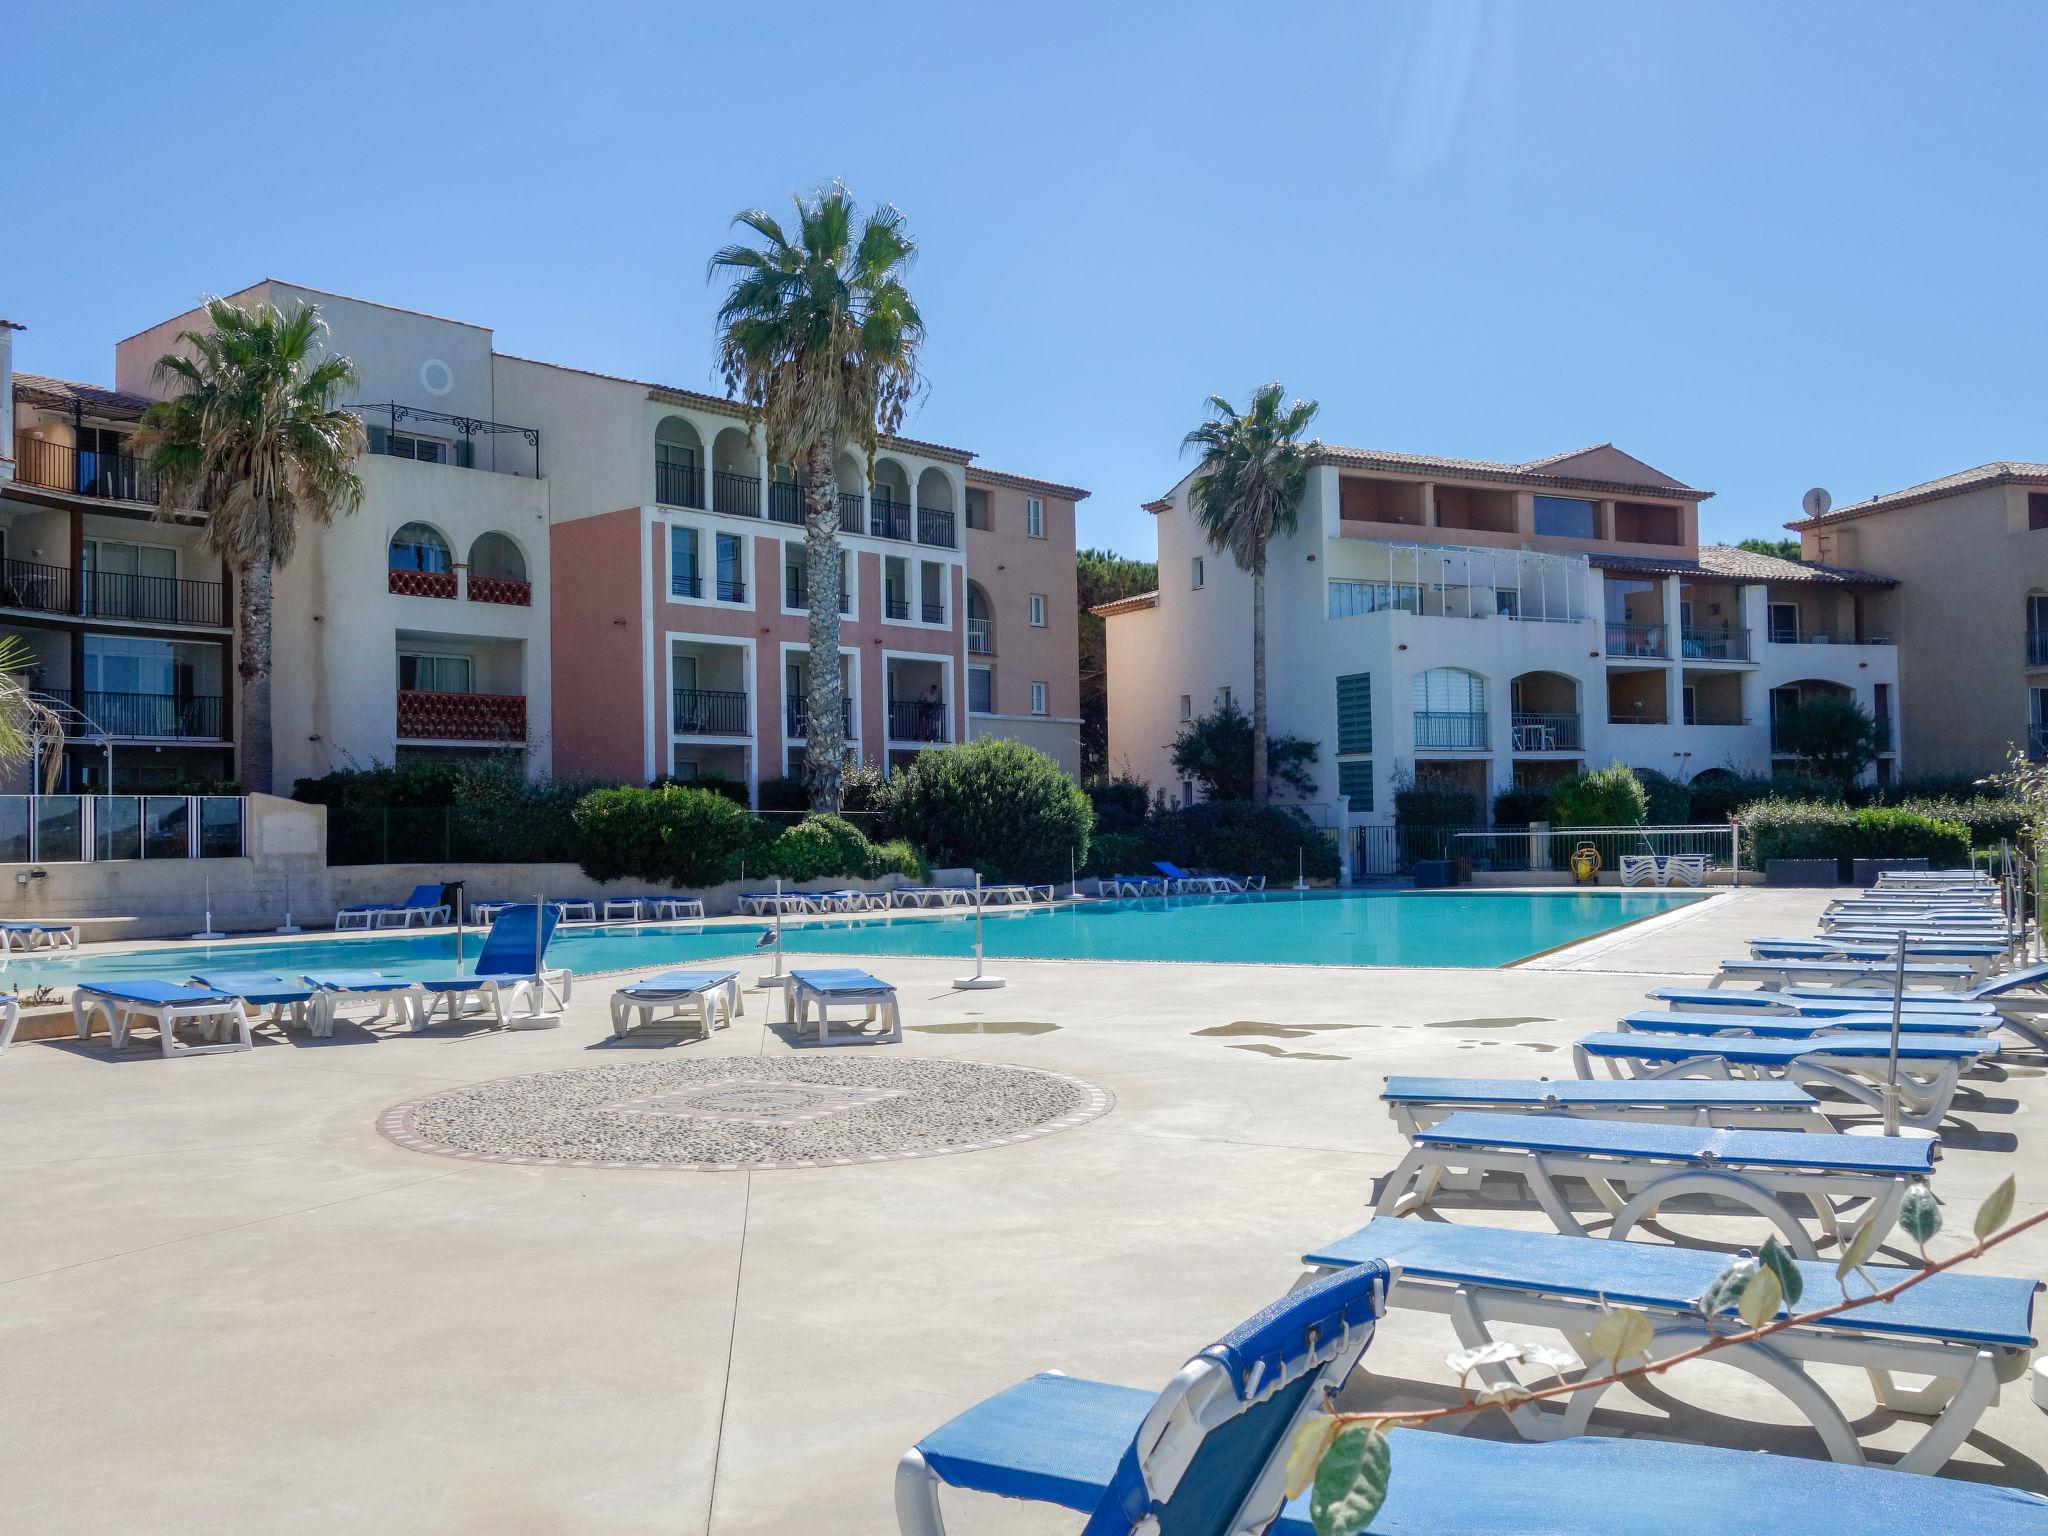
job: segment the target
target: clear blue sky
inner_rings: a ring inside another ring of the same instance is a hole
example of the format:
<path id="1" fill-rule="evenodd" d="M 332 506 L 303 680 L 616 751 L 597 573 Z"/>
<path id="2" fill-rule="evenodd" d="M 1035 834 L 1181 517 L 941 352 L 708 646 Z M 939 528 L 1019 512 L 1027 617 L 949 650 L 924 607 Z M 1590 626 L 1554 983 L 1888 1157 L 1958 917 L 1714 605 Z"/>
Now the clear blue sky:
<path id="1" fill-rule="evenodd" d="M 2048 458 L 2043 422 L 2048 119 L 2040 100 L 2048 5 L 1437 1 L 1429 4 L 775 6 L 189 4 L 17 9 L 7 22 L 14 171 L 0 225 L 0 313 L 27 324 L 18 367 L 105 382 L 117 337 L 266 275 L 493 325 L 501 350 L 687 386 L 710 387 L 712 295 L 703 268 L 734 210 L 839 176 L 862 198 L 898 203 L 923 247 L 914 289 L 929 321 L 928 388 L 906 430 L 977 451 L 990 465 L 1088 485 L 1081 540 L 1150 555 L 1149 500 L 1183 472 L 1178 443 L 1211 390 L 1239 397 L 1268 377 L 1322 402 L 1321 436 L 1348 445 L 1516 460 L 1607 439 L 1719 496 L 1705 510 L 1710 539 L 1774 533 L 1816 482 L 1842 502 L 1995 458 Z"/>

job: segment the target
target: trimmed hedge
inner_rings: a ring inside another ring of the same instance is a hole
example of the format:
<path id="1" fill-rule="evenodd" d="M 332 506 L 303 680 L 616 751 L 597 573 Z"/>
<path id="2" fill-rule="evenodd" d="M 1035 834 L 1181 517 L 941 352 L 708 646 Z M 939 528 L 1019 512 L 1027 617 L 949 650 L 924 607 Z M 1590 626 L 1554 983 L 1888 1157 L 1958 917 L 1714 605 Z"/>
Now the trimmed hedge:
<path id="1" fill-rule="evenodd" d="M 1926 858 L 1932 868 L 1952 868 L 1968 864 L 1971 834 L 1965 825 L 1894 808 L 1851 810 L 1847 806 L 1767 800 L 1744 808 L 1740 814 L 1750 857 L 1760 866 L 1774 859 Z"/>
<path id="2" fill-rule="evenodd" d="M 599 881 L 632 878 L 683 887 L 718 885 L 739 878 L 742 862 L 769 840 L 773 832 L 757 817 L 716 792 L 669 784 L 656 789 L 620 788 L 593 791 L 578 803 L 574 815 L 578 833 L 577 860 L 586 874 Z"/>
<path id="3" fill-rule="evenodd" d="M 1631 768 L 1617 761 L 1603 768 L 1578 773 L 1561 781 L 1553 791 L 1553 821 L 1561 827 L 1635 826 L 1646 822 L 1649 802 L 1642 782 Z"/>
<path id="4" fill-rule="evenodd" d="M 941 867 L 970 866 L 993 879 L 1037 883 L 1065 880 L 1070 867 L 1087 863 L 1094 815 L 1087 796 L 1050 757 L 1018 742 L 999 738 L 980 738 L 966 743 L 923 750 L 893 780 L 888 806 L 896 828 L 923 848 L 929 864 Z"/>
<path id="5" fill-rule="evenodd" d="M 1236 875 L 1260 874 L 1270 883 L 1295 879 L 1300 858 L 1308 878 L 1330 880 L 1338 875 L 1338 854 L 1331 839 L 1298 810 L 1280 806 L 1258 807 L 1246 801 L 1213 801 L 1153 814 L 1147 821 L 1142 836 L 1143 863 L 1133 859 L 1123 872 L 1142 872 L 1157 858 L 1188 867 Z"/>
<path id="6" fill-rule="evenodd" d="M 1686 822 L 1691 813 L 1691 798 L 1688 786 L 1670 775 L 1654 769 L 1635 769 L 1635 775 L 1644 792 L 1646 801 L 1645 822 L 1656 825 L 1672 825 Z"/>
<path id="7" fill-rule="evenodd" d="M 1550 820 L 1553 806 L 1553 784 L 1516 784 L 1495 797 L 1492 807 L 1494 826 L 1505 828 L 1519 828 L 1533 822 Z"/>
<path id="8" fill-rule="evenodd" d="M 1690 801 L 1689 818 L 1694 823 L 1722 823 L 1745 806 L 1764 800 L 1834 803 L 1843 802 L 1843 788 L 1838 780 L 1791 774 L 1737 776 L 1718 774 L 1693 778 L 1688 787 Z"/>
<path id="9" fill-rule="evenodd" d="M 1394 796 L 1395 824 L 1402 826 L 1450 826 L 1469 827 L 1478 824 L 1481 818 L 1480 798 L 1469 790 L 1442 783 L 1416 783 L 1397 790 Z"/>
<path id="10" fill-rule="evenodd" d="M 900 841 L 876 846 L 852 823 L 837 815 L 813 814 L 781 832 L 747 864 L 750 872 L 797 882 L 833 877 L 876 878 L 888 873 L 900 873 L 916 878 L 921 871 L 916 851 Z"/>

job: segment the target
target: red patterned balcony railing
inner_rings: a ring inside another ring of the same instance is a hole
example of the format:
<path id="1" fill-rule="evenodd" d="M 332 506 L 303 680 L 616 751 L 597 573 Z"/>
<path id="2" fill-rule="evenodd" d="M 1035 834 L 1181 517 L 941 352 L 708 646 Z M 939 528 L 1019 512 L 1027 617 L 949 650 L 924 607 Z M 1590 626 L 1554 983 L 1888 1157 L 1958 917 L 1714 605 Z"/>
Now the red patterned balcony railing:
<path id="1" fill-rule="evenodd" d="M 458 580 L 454 572 L 433 572 L 394 567 L 389 569 L 388 589 L 391 594 L 452 599 L 458 596 Z"/>
<path id="2" fill-rule="evenodd" d="M 524 741 L 527 733 L 525 696 L 414 690 L 400 690 L 397 696 L 397 734 L 403 740 Z"/>
<path id="3" fill-rule="evenodd" d="M 468 578 L 468 595 L 471 601 L 531 607 L 531 582 L 515 579 L 478 576 L 473 574 Z"/>

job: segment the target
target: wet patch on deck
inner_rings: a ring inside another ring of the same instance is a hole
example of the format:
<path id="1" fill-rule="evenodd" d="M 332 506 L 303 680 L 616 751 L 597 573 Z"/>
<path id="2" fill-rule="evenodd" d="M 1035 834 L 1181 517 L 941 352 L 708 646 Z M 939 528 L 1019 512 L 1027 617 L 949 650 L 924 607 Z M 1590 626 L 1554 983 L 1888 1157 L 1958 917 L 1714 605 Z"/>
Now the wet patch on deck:
<path id="1" fill-rule="evenodd" d="M 1274 1045 L 1263 1043 L 1230 1043 L 1226 1048 L 1252 1052 L 1281 1059 L 1317 1061 L 1343 1061 L 1351 1059 L 1341 1055 L 1302 1051 L 1288 1051 Z"/>
<path id="2" fill-rule="evenodd" d="M 1524 1024 L 1556 1022 L 1550 1019 L 1534 1016 L 1511 1016 L 1495 1018 L 1472 1018 L 1427 1022 L 1424 1027 L 1435 1029 L 1478 1028 L 1513 1028 Z"/>
<path id="3" fill-rule="evenodd" d="M 1364 1027 L 1358 1024 L 1330 1023 L 1309 1023 L 1281 1024 L 1252 1021 L 1236 1021 L 1226 1025 L 1209 1027 L 1192 1032 L 1195 1037 L 1256 1037 L 1278 1039 L 1298 1039 L 1322 1031 L 1346 1030 Z"/>
<path id="4" fill-rule="evenodd" d="M 907 1031 L 943 1035 L 996 1035 L 1035 1036 L 1056 1031 L 1061 1027 L 1056 1024 L 1042 1021 L 991 1021 L 971 1020 L 933 1024 L 904 1026 Z"/>

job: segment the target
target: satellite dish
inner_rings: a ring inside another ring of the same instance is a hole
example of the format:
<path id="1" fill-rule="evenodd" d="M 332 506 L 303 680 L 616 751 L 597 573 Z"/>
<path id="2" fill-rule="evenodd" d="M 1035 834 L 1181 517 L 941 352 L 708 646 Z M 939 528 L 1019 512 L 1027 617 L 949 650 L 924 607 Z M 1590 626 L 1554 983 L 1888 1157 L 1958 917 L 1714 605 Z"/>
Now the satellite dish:
<path id="1" fill-rule="evenodd" d="M 1832 500 L 1828 491 L 1820 487 L 1814 487 L 1804 494 L 1801 505 L 1807 517 L 1816 518 L 1824 516 L 1831 508 Z"/>

